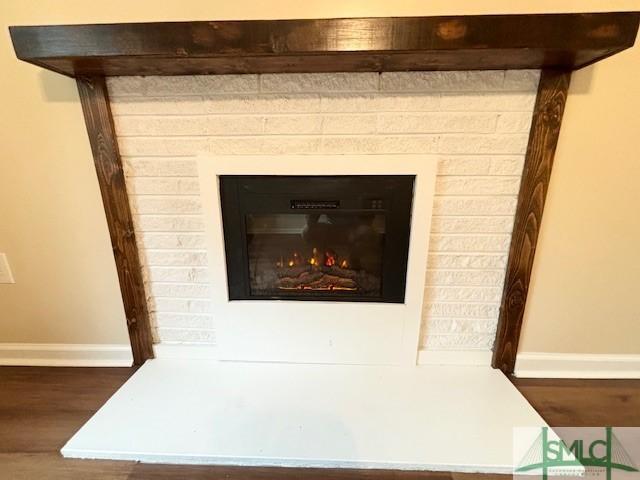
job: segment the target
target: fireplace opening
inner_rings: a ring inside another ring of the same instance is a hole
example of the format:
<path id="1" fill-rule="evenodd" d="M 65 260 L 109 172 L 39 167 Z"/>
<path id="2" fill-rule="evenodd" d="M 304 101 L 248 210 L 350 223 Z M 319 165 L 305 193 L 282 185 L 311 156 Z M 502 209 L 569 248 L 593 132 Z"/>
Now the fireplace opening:
<path id="1" fill-rule="evenodd" d="M 382 260 L 385 231 L 385 218 L 383 214 L 369 213 L 342 213 L 335 213 L 247 215 L 247 234 L 250 287 L 252 294 L 272 295 L 284 292 L 297 293 L 321 292 L 334 294 L 355 292 L 361 296 L 376 297 L 381 294 Z"/>
<path id="2" fill-rule="evenodd" d="M 404 299 L 414 177 L 410 176 L 230 176 L 219 176 L 229 292 L 229 300 L 273 299 L 294 300 L 364 301 L 402 303 Z"/>

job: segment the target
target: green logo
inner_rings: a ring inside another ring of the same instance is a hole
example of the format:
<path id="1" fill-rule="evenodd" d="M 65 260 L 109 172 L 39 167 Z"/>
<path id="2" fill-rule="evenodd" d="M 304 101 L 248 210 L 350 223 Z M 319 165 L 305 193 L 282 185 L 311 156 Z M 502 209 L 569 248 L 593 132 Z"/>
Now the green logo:
<path id="1" fill-rule="evenodd" d="M 607 480 L 611 480 L 612 470 L 620 470 L 628 472 L 638 472 L 628 453 L 613 432 L 613 427 L 604 427 L 604 438 L 588 439 L 574 439 L 569 445 L 562 439 L 549 435 L 550 427 L 542 427 L 541 432 L 515 469 L 515 473 L 523 473 L 541 469 L 543 480 L 548 480 L 549 470 L 563 468 L 566 473 L 567 468 L 575 467 L 575 471 L 583 472 L 583 467 L 588 472 L 597 469 L 605 469 Z"/>

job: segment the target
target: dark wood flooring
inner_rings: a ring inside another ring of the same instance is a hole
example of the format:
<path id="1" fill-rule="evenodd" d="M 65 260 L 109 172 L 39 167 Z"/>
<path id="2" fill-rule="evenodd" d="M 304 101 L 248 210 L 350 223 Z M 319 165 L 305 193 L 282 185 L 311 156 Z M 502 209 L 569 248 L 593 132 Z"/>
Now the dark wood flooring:
<path id="1" fill-rule="evenodd" d="M 135 369 L 116 369 L 13 367 L 1 367 L 0 372 L 0 480 L 47 480 L 51 479 L 90 480 L 184 480 L 222 479 L 227 480 L 345 480 L 349 479 L 388 480 L 484 480 L 508 477 L 496 475 L 479 475 L 414 472 L 305 469 L 250 468 L 152 465 L 129 462 L 70 460 L 62 458 L 58 452 L 63 445 L 118 388 L 134 373 Z M 516 386 L 551 426 L 640 426 L 640 381 L 594 380 L 514 380 Z"/>

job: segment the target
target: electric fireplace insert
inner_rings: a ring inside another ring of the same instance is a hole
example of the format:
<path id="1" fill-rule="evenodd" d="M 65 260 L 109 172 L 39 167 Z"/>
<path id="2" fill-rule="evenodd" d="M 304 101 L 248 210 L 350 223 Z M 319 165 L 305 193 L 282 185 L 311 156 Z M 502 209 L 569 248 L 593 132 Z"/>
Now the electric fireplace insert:
<path id="1" fill-rule="evenodd" d="M 358 301 L 404 303 L 413 192 L 415 177 L 410 175 L 390 176 L 347 175 L 343 176 L 245 176 L 223 175 L 219 177 L 227 270 L 229 300 L 289 300 Z"/>

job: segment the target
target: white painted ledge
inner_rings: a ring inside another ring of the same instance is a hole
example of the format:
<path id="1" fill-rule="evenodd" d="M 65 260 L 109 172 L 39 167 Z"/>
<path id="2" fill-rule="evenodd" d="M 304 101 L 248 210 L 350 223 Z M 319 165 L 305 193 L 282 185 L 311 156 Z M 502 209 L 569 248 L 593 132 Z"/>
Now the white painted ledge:
<path id="1" fill-rule="evenodd" d="M 366 468 L 500 473 L 511 473 L 513 466 L 513 427 L 543 427 L 545 423 L 500 370 L 475 366 L 365 366 L 223 362 L 204 360 L 155 359 L 147 361 L 74 436 L 62 449 L 64 457 L 126 460 L 159 463 L 338 468 Z"/>
<path id="2" fill-rule="evenodd" d="M 595 379 L 640 379 L 640 354 L 579 354 L 557 353 L 523 352 L 517 355 L 514 376 L 521 378 L 572 378 Z"/>
<path id="3" fill-rule="evenodd" d="M 492 351 L 487 350 L 428 350 L 424 349 L 418 351 L 418 365 L 447 365 L 470 366 L 491 366 Z"/>
<path id="4" fill-rule="evenodd" d="M 0 343 L 0 365 L 5 366 L 59 366 L 82 367 L 131 367 L 133 360 L 130 346 L 126 344 L 68 344 Z"/>
<path id="5" fill-rule="evenodd" d="M 218 354 L 216 346 L 211 344 L 177 343 L 162 342 L 158 344 L 153 344 L 154 353 L 156 359 L 182 359 L 205 360 L 218 360 Z"/>
<path id="6" fill-rule="evenodd" d="M 417 365 L 448 365 L 471 366 L 490 366 L 492 353 L 491 351 L 483 350 L 418 350 Z M 154 351 L 156 358 L 163 359 L 185 359 L 204 360 L 202 359 L 215 360 L 219 359 L 216 345 L 206 344 L 169 343 L 163 342 L 154 346 Z"/>

